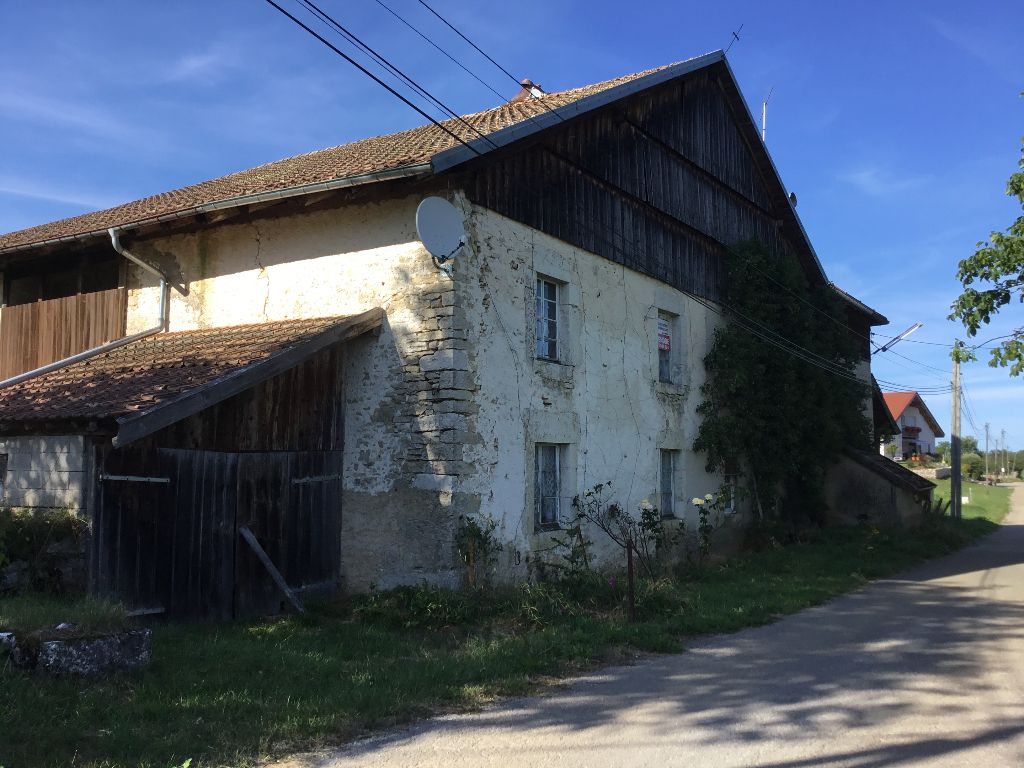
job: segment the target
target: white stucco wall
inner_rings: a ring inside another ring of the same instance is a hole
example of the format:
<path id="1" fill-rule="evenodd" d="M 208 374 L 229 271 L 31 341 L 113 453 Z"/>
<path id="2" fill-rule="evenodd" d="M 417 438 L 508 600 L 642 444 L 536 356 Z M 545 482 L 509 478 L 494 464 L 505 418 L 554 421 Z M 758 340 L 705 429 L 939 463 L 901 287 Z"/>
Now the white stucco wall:
<path id="1" fill-rule="evenodd" d="M 704 377 L 703 358 L 709 348 L 717 316 L 669 286 L 481 208 L 467 206 L 475 249 L 460 262 L 455 278 L 467 285 L 466 319 L 475 341 L 470 361 L 480 387 L 477 441 L 465 447 L 465 458 L 474 471 L 462 481 L 462 488 L 480 496 L 480 513 L 497 521 L 505 546 L 505 568 L 523 573 L 529 559 L 550 546 L 551 534 L 534 532 L 534 447 L 537 441 L 564 444 L 562 520 L 571 517 L 571 497 L 597 484 L 612 481 L 611 497 L 634 513 L 644 498 L 658 505 L 660 449 L 678 450 L 675 505 L 693 530 L 697 519 L 688 499 L 719 490 L 722 479 L 705 473 L 703 458 L 691 450 L 699 422 L 695 411 Z M 556 363 L 535 359 L 535 283 L 538 273 L 560 283 L 561 340 L 564 362 Z M 674 383 L 658 383 L 657 322 L 659 309 L 675 315 Z M 590 532 L 596 548 L 609 558 L 617 556 L 596 531 Z"/>
<path id="2" fill-rule="evenodd" d="M 6 475 L 2 478 L 3 488 L 0 504 L 13 507 L 32 507 L 80 509 L 83 502 L 82 497 L 84 466 L 83 437 L 63 436 L 0 437 L 0 454 L 7 457 Z"/>

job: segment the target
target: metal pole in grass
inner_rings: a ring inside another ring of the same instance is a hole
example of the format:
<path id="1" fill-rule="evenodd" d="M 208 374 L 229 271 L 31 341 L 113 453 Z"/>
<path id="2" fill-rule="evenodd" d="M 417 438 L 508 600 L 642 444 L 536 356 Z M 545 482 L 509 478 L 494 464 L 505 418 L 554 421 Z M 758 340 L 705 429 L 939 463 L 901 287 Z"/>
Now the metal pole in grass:
<path id="1" fill-rule="evenodd" d="M 627 537 L 627 568 L 629 619 L 630 623 L 635 623 L 636 619 L 635 592 L 634 564 L 633 557 L 633 541 L 631 537 Z"/>

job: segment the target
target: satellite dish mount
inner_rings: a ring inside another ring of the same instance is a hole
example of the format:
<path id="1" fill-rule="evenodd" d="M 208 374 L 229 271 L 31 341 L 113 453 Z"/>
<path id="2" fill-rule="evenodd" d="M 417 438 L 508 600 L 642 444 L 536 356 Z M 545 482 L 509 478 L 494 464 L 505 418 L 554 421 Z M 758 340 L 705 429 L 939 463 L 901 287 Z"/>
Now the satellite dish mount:
<path id="1" fill-rule="evenodd" d="M 416 212 L 416 225 L 418 237 L 432 257 L 436 266 L 448 277 L 452 276 L 454 266 L 452 261 L 459 250 L 468 240 L 465 230 L 462 212 L 448 201 L 440 197 L 432 196 L 424 199 L 419 205 Z"/>

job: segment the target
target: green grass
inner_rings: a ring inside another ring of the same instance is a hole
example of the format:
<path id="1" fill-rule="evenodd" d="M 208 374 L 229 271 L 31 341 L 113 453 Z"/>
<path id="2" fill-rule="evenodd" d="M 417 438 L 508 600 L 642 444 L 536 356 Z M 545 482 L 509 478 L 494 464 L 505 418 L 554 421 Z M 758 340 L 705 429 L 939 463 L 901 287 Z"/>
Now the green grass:
<path id="1" fill-rule="evenodd" d="M 997 527 L 986 519 L 970 519 L 957 524 L 944 520 L 917 530 L 885 532 L 866 527 L 829 529 L 802 544 L 739 557 L 681 581 L 644 584 L 640 608 L 645 620 L 629 625 L 622 612 L 622 585 L 595 578 L 570 590 L 537 584 L 511 592 L 471 595 L 416 587 L 299 617 L 216 625 L 157 625 L 154 666 L 139 676 L 92 682 L 33 679 L 21 673 L 7 673 L 0 688 L 0 766 L 170 766 L 193 757 L 193 765 L 246 765 L 263 756 L 343 741 L 366 731 L 440 711 L 473 708 L 498 696 L 529 692 L 549 678 L 639 651 L 678 652 L 683 637 L 758 625 L 818 603 L 930 557 L 947 553 Z M 3 599 L 0 614 L 14 613 Z"/>
<path id="2" fill-rule="evenodd" d="M 964 481 L 962 485 L 962 497 L 969 497 L 971 502 L 962 504 L 962 514 L 965 519 L 972 518 L 984 518 L 1000 524 L 1009 511 L 1010 498 L 1013 488 L 1004 486 L 990 486 L 983 484 Z M 935 481 L 937 486 L 934 493 L 935 498 L 950 499 L 950 479 Z"/>
<path id="3" fill-rule="evenodd" d="M 18 636 L 45 631 L 61 623 L 73 624 L 75 632 L 63 636 L 85 636 L 124 629 L 128 623 L 121 605 L 113 602 L 89 598 L 72 601 L 52 597 L 35 595 L 0 599 L 0 632 L 13 632 Z"/>

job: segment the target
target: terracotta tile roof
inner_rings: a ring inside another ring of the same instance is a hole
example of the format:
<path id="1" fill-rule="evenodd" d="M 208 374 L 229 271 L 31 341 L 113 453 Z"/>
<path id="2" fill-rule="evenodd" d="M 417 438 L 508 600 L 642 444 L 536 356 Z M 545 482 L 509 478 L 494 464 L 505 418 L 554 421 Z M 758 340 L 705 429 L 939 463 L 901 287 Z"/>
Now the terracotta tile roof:
<path id="1" fill-rule="evenodd" d="M 936 437 L 944 437 L 944 432 L 920 396 L 915 390 L 905 392 L 887 392 L 883 393 L 884 400 L 894 420 L 898 420 L 905 410 L 912 405 L 918 408 Z"/>
<path id="2" fill-rule="evenodd" d="M 53 239 L 77 236 L 160 217 L 183 213 L 200 206 L 241 197 L 367 174 L 394 170 L 429 162 L 433 155 L 457 145 L 457 140 L 432 123 L 417 128 L 311 152 L 107 209 L 49 223 L 0 236 L 0 251 Z M 507 103 L 496 108 L 441 122 L 444 127 L 467 142 L 480 137 L 476 132 L 486 135 L 581 99 L 671 66 L 668 65 L 583 87 L 545 95 L 539 98 Z"/>
<path id="3" fill-rule="evenodd" d="M 894 419 L 898 419 L 918 394 L 915 392 L 911 391 L 909 392 L 887 392 L 883 393 L 883 397 L 888 408 Z"/>
<path id="4" fill-rule="evenodd" d="M 157 334 L 19 383 L 0 389 L 0 423 L 75 420 L 99 420 L 116 419 L 148 411 L 189 391 L 215 382 L 230 374 L 260 362 L 299 343 L 309 340 L 348 320 L 340 317 L 319 318 Z"/>

